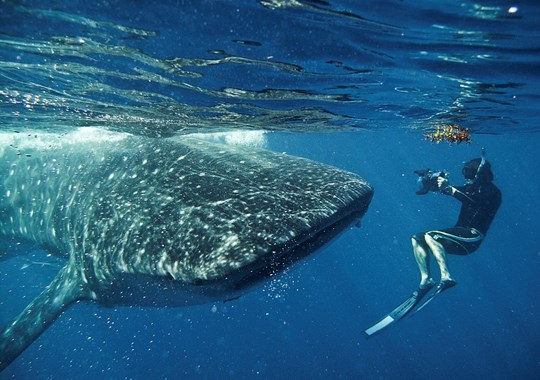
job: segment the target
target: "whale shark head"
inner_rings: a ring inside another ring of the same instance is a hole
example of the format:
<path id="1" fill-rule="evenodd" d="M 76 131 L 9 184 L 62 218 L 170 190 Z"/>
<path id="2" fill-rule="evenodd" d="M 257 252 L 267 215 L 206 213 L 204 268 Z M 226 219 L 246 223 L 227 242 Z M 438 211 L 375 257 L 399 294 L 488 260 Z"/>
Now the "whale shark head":
<path id="1" fill-rule="evenodd" d="M 106 228 L 115 230 L 120 239 L 96 236 L 88 237 L 94 244 L 95 276 L 108 275 L 110 280 L 99 281 L 110 287 L 101 298 L 113 304 L 124 303 L 173 304 L 208 302 L 208 300 L 234 297 L 315 251 L 364 214 L 372 197 L 372 188 L 359 176 L 317 162 L 258 149 L 209 143 L 195 139 L 183 138 L 181 142 L 158 142 L 138 146 L 135 153 L 131 153 L 131 163 L 118 167 L 112 173 L 106 172 L 104 177 L 124 178 L 128 183 L 120 189 L 117 184 L 106 192 L 113 201 L 89 208 L 96 218 L 87 218 L 91 231 L 101 232 Z M 149 283 L 155 283 L 160 296 L 141 298 L 139 293 L 148 294 Z M 159 185 L 147 190 L 152 183 L 151 174 L 160 168 Z M 146 179 L 145 184 L 129 180 L 129 176 Z M 187 299 L 178 295 L 183 288 Z"/>

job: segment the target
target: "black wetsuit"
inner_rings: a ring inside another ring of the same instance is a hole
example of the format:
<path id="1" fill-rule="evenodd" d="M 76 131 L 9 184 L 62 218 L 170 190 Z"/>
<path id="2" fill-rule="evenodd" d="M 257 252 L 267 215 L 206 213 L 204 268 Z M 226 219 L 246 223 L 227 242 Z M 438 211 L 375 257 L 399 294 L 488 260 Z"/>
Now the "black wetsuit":
<path id="1" fill-rule="evenodd" d="M 458 227 L 473 228 L 479 231 L 483 234 L 486 234 L 493 219 L 501 203 L 502 196 L 500 190 L 491 182 L 480 184 L 467 184 L 463 186 L 457 187 L 453 196 L 462 202 L 462 205 L 458 220 L 455 226 Z"/>
<path id="2" fill-rule="evenodd" d="M 461 210 L 457 221 L 454 227 L 443 229 L 429 231 L 417 234 L 414 237 L 420 244 L 427 248 L 424 235 L 428 234 L 443 245 L 447 253 L 461 255 L 469 254 L 475 251 L 480 245 L 492 222 L 501 203 L 502 196 L 500 190 L 490 181 L 475 181 L 475 182 L 456 187 L 453 196 L 457 199 L 462 202 Z"/>

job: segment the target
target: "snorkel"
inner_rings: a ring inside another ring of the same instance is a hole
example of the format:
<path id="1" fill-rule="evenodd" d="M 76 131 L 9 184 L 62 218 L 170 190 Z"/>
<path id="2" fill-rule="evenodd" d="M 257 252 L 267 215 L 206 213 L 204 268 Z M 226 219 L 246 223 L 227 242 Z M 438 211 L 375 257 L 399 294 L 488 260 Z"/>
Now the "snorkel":
<path id="1" fill-rule="evenodd" d="M 476 174 L 475 179 L 478 175 L 478 174 L 485 164 L 486 161 L 485 156 L 485 149 L 483 146 L 481 149 L 481 161 Z"/>
<path id="2" fill-rule="evenodd" d="M 466 184 L 472 184 L 476 183 L 479 179 L 479 174 L 480 176 L 481 171 L 485 165 L 486 161 L 485 154 L 485 148 L 481 148 L 481 160 L 477 168 L 476 167 L 476 172 L 473 178 L 470 178 L 466 180 Z"/>

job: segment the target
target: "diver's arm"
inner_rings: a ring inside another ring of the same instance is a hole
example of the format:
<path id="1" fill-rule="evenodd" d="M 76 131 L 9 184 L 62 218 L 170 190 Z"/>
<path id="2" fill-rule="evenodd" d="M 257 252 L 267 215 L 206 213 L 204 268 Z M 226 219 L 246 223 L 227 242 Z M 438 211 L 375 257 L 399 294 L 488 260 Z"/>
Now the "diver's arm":
<path id="1" fill-rule="evenodd" d="M 443 194 L 452 196 L 462 202 L 468 201 L 472 202 L 475 200 L 471 196 L 460 189 L 450 185 L 448 179 L 440 176 L 437 180 L 439 191 Z"/>

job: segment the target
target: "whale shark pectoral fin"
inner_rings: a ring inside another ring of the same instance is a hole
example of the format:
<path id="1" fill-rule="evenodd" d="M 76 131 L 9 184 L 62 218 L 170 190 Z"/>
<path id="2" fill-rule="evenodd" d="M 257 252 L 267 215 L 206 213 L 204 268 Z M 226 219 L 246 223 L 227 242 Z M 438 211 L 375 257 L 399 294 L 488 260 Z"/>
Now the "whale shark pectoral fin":
<path id="1" fill-rule="evenodd" d="M 23 351 L 46 330 L 49 325 L 68 307 L 74 302 L 80 299 L 85 298 L 86 292 L 79 275 L 72 264 L 68 263 L 65 267 L 62 268 L 54 279 L 39 296 L 38 296 L 9 324 L 0 331 L 0 372 L 4 369 Z"/>

